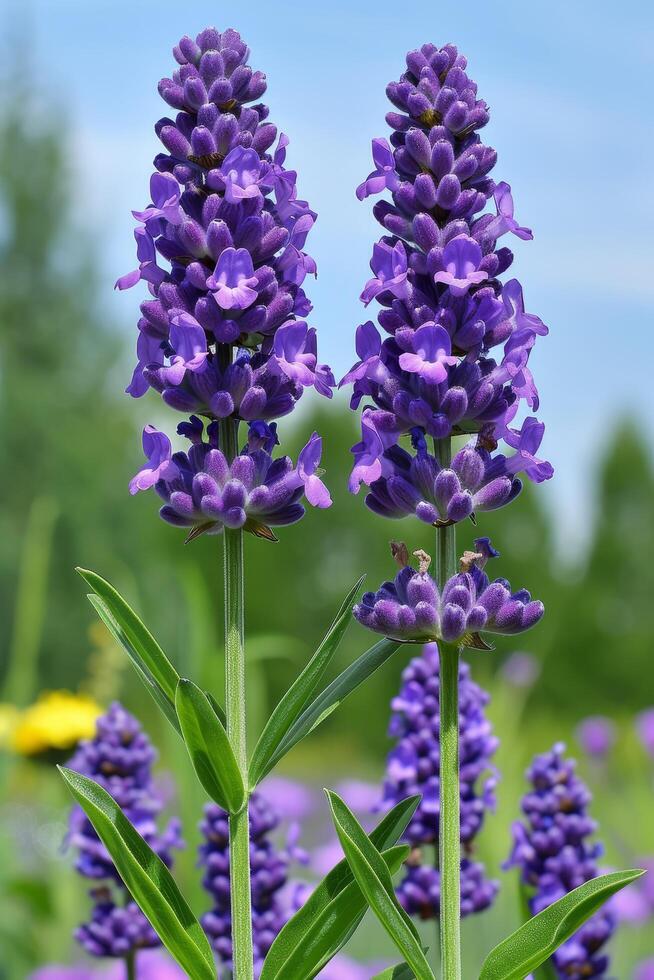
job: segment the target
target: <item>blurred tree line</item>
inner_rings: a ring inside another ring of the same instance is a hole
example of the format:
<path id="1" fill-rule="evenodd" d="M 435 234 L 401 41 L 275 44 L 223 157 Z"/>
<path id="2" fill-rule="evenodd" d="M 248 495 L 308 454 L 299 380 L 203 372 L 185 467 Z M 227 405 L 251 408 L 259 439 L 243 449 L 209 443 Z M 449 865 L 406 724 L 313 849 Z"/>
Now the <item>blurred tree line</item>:
<path id="1" fill-rule="evenodd" d="M 74 177 L 60 116 L 33 104 L 29 92 L 6 91 L 0 123 L 0 464 L 4 475 L 0 530 L 0 681 L 22 652 L 17 607 L 26 623 L 33 622 L 29 594 L 19 596 L 17 569 L 22 561 L 35 500 L 48 505 L 54 531 L 44 574 L 44 625 L 35 638 L 38 687 L 76 686 L 85 675 L 93 616 L 73 566 L 84 563 L 108 577 L 130 598 L 181 668 L 218 677 L 221 588 L 220 547 L 216 538 L 203 538 L 184 548 L 180 534 L 157 520 L 154 495 L 127 496 L 126 484 L 140 457 L 133 407 L 121 392 L 129 372 L 133 338 L 109 322 L 100 298 L 112 286 L 99 276 L 97 250 L 103 240 L 73 218 Z M 652 698 L 641 683 L 648 667 L 654 620 L 652 547 L 654 534 L 652 462 L 636 427 L 626 420 L 604 447 L 595 482 L 594 521 L 588 553 L 573 566 L 562 566 L 554 557 L 553 522 L 529 489 L 509 508 L 461 530 L 461 547 L 468 546 L 476 533 L 490 533 L 503 554 L 498 573 L 543 598 L 549 609 L 543 624 L 519 642 L 543 661 L 543 674 L 533 696 L 541 705 L 575 715 L 606 709 L 625 699 L 633 710 Z M 341 398 L 332 404 L 311 402 L 294 422 L 280 422 L 284 448 L 295 453 L 315 427 L 325 437 L 324 463 L 335 503 L 330 513 L 310 512 L 299 527 L 282 530 L 277 546 L 253 539 L 247 542 L 248 627 L 258 668 L 257 695 L 262 710 L 274 701 L 321 634 L 350 584 L 365 570 L 372 588 L 395 571 L 387 548 L 390 535 L 429 550 L 430 532 L 412 522 L 383 522 L 347 492 L 349 446 L 356 440 L 356 421 Z M 386 709 L 403 663 L 398 661 L 381 672 L 332 722 L 371 747 L 384 736 Z M 341 665 L 358 654 L 369 639 L 356 624 L 349 632 L 339 655 Z M 495 655 L 471 654 L 482 679 L 516 643 L 502 640 Z M 364 704 L 380 708 L 380 725 L 374 730 Z M 132 701 L 132 683 L 124 695 Z M 153 417 L 159 412 L 152 395 Z"/>

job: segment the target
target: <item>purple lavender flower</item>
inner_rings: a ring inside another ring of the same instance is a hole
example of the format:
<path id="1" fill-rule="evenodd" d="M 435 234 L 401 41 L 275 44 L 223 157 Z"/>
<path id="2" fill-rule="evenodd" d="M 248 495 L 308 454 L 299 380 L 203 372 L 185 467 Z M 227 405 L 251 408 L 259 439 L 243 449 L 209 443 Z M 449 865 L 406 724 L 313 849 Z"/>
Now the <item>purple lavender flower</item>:
<path id="1" fill-rule="evenodd" d="M 253 792 L 249 801 L 252 917 L 255 965 L 255 972 L 258 977 L 266 954 L 280 930 L 301 904 L 300 895 L 289 883 L 288 870 L 291 860 L 305 857 L 295 846 L 296 827 L 292 827 L 289 841 L 284 849 L 275 846 L 271 837 L 280 825 L 280 818 L 263 793 Z M 200 849 L 200 859 L 205 871 L 203 885 L 213 898 L 213 908 L 202 918 L 202 924 L 222 964 L 230 970 L 232 956 L 229 840 L 227 814 L 215 804 L 209 804 L 205 808 L 201 829 L 204 839 Z"/>
<path id="2" fill-rule="evenodd" d="M 392 199 L 378 202 L 373 211 L 386 233 L 374 246 L 371 267 L 374 274 L 360 296 L 366 305 L 376 298 L 380 305 L 377 320 L 388 336 L 383 341 L 370 321 L 356 331 L 359 360 L 340 383 L 353 385 L 351 407 L 356 410 L 364 400 L 363 420 L 368 432 L 353 450 L 356 459 L 350 487 L 355 493 L 361 479 L 378 480 L 382 454 L 395 452 L 400 438 L 417 430 L 437 440 L 460 434 L 477 434 L 479 447 L 489 454 L 488 466 L 501 471 L 507 457 L 490 455 L 501 438 L 513 446 L 514 432 L 509 425 L 523 403 L 536 412 L 539 397 L 528 363 L 537 337 L 548 333 L 540 318 L 525 311 L 521 285 L 514 278 L 503 284 L 500 277 L 511 266 L 513 255 L 498 239 L 509 233 L 527 241 L 533 234 L 516 220 L 510 184 L 490 178 L 497 154 L 482 143 L 476 131 L 488 122 L 488 109 L 466 71 L 466 61 L 451 44 L 440 48 L 427 44 L 407 55 L 405 74 L 386 88 L 389 99 L 400 112 L 391 112 L 386 120 L 394 131 L 390 141 L 373 139 L 374 169 L 356 191 L 360 200 L 386 190 Z M 380 497 L 369 493 L 365 503 L 386 517 L 412 513 L 426 495 L 431 523 L 448 519 L 427 493 L 398 484 L 396 503 L 383 487 Z M 550 479 L 553 468 L 541 460 L 525 470 L 529 478 Z M 404 469 L 411 470 L 411 452 L 402 449 Z M 514 498 L 504 486 L 498 500 L 505 504 Z M 372 427 L 377 435 L 377 458 L 372 457 Z M 415 437 L 412 450 L 419 456 Z"/>
<path id="3" fill-rule="evenodd" d="M 367 592 L 353 609 L 354 616 L 361 624 L 374 631 L 404 642 L 424 642 L 436 640 L 467 645 L 478 645 L 482 642 L 476 635 L 481 632 L 516 634 L 531 628 L 542 617 L 544 610 L 541 602 L 533 600 L 526 589 L 511 594 L 509 583 L 499 578 L 491 582 L 483 569 L 488 559 L 498 555 L 487 538 L 477 538 L 475 542 L 476 552 L 466 552 L 461 561 L 462 571 L 448 580 L 440 594 L 436 584 L 427 571 L 431 559 L 422 552 L 417 552 L 422 562 L 418 571 L 406 562 L 403 546 L 398 549 L 398 560 L 403 566 L 393 582 L 385 582 L 376 593 Z"/>
<path id="4" fill-rule="evenodd" d="M 179 452 L 171 455 L 170 443 L 164 435 L 149 427 L 154 454 L 131 482 L 135 491 L 151 485 L 156 474 L 155 490 L 165 503 L 160 512 L 162 518 L 175 526 L 195 528 L 195 533 L 219 533 L 225 527 L 245 529 L 270 538 L 270 527 L 294 523 L 304 515 L 304 508 L 300 502 L 303 495 L 314 506 L 321 508 L 331 506 L 331 496 L 318 474 L 323 442 L 315 432 L 299 455 L 296 468 L 288 457 L 273 459 L 271 453 L 276 441 L 275 429 L 262 423 L 250 425 L 248 442 L 240 454 L 230 464 L 219 447 L 217 422 L 213 422 L 205 429 L 200 419 L 192 415 L 190 422 L 178 425 L 178 433 L 187 437 L 192 444 L 187 453 Z"/>
<path id="5" fill-rule="evenodd" d="M 136 904 L 131 901 L 124 905 L 116 905 L 110 890 L 106 888 L 91 890 L 94 905 L 91 920 L 78 927 L 75 932 L 75 939 L 90 955 L 98 957 L 123 958 L 135 951 L 155 947 L 160 944 L 159 938 L 144 915 Z"/>
<path id="6" fill-rule="evenodd" d="M 152 778 L 152 766 L 156 758 L 156 752 L 137 720 L 115 701 L 103 716 L 98 719 L 96 735 L 93 739 L 81 742 L 68 765 L 72 769 L 95 780 L 110 794 L 142 837 L 169 867 L 172 863 L 172 852 L 183 846 L 179 821 L 173 818 L 161 832 L 157 825 L 157 818 L 163 804 Z M 110 856 L 81 808 L 76 805 L 71 812 L 68 842 L 77 850 L 76 868 L 81 875 L 97 883 L 90 893 L 95 903 L 91 920 L 76 931 L 75 937 L 92 956 L 123 957 L 134 950 L 158 945 L 159 940 L 137 905 L 127 900 L 127 895 Z"/>
<path id="7" fill-rule="evenodd" d="M 654 980 L 654 958 L 651 958 L 642 962 L 638 965 L 634 976 L 634 980 Z"/>
<path id="8" fill-rule="evenodd" d="M 641 712 L 636 721 L 636 727 L 637 733 L 642 744 L 650 756 L 654 757 L 654 707 Z"/>
<path id="9" fill-rule="evenodd" d="M 373 511 L 387 518 L 401 518 L 412 514 L 425 523 L 438 527 L 458 522 L 479 512 L 498 509 L 513 500 L 522 490 L 522 482 L 515 474 L 522 472 L 531 473 L 535 480 L 539 480 L 538 466 L 541 462 L 532 454 L 522 449 L 508 457 L 500 453 L 493 456 L 482 446 L 469 444 L 455 454 L 449 467 L 443 469 L 434 456 L 428 453 L 426 441 L 420 430 L 416 429 L 413 434 L 414 456 L 396 444 L 385 450 L 381 458 L 381 477 L 371 482 L 366 504 Z"/>
<path id="10" fill-rule="evenodd" d="M 616 738 L 616 726 L 612 720 L 602 716 L 592 716 L 583 720 L 578 726 L 576 732 L 577 740 L 585 753 L 590 757 L 601 760 L 607 757 L 614 745 Z"/>
<path id="11" fill-rule="evenodd" d="M 236 31 L 207 29 L 194 40 L 184 37 L 174 52 L 180 68 L 158 86 L 161 95 L 178 113 L 175 119 L 162 118 L 155 128 L 167 152 L 154 159 L 157 170 L 150 180 L 151 205 L 133 214 L 143 226 L 136 229 L 139 268 L 118 281 L 119 288 L 129 288 L 141 279 L 149 283 L 152 298 L 143 304 L 139 331 L 159 341 L 165 356 L 179 355 L 171 327 L 183 314 L 204 333 L 203 351 L 209 367 L 220 357 L 214 343 L 229 345 L 246 341 L 252 351 L 262 350 L 266 360 L 274 356 L 269 342 L 283 322 L 308 315 L 311 306 L 301 287 L 306 275 L 315 271 L 315 262 L 303 252 L 306 238 L 317 216 L 297 195 L 294 172 L 284 168 L 288 139 L 282 134 L 272 155 L 270 150 L 277 137 L 276 127 L 267 121 L 268 109 L 263 105 L 248 105 L 266 90 L 265 76 L 247 67 L 248 49 Z M 133 381 L 128 390 L 138 398 L 149 384 L 157 388 L 151 371 L 163 363 L 161 354 L 146 363 L 142 343 L 137 371 L 144 377 L 145 385 Z M 322 394 L 330 394 L 329 373 L 325 372 Z M 158 256 L 170 265 L 170 269 L 157 265 Z M 238 404 L 230 410 L 238 416 Z"/>
<path id="12" fill-rule="evenodd" d="M 535 655 L 525 652 L 517 652 L 510 655 L 502 665 L 501 670 L 502 677 L 507 683 L 515 688 L 527 689 L 533 686 L 540 673 L 541 666 Z"/>
<path id="13" fill-rule="evenodd" d="M 527 773 L 531 788 L 522 801 L 524 820 L 513 825 L 514 847 L 506 867 L 519 867 L 532 915 L 536 914 L 575 888 L 599 874 L 597 860 L 602 852 L 602 846 L 589 840 L 596 831 L 596 823 L 588 816 L 588 806 L 591 800 L 590 792 L 576 774 L 574 761 L 565 758 L 565 746 L 559 742 L 550 752 L 536 757 Z M 610 908 L 605 908 L 594 916 L 552 955 L 552 964 L 560 977 L 575 980 L 606 975 L 610 958 L 602 951 L 614 928 L 614 916 Z"/>
<path id="14" fill-rule="evenodd" d="M 162 118 L 154 128 L 166 151 L 158 155 L 150 182 L 151 203 L 133 214 L 139 223 L 136 232 L 138 267 L 118 280 L 118 289 L 129 289 L 141 280 L 147 283 L 150 295 L 141 305 L 137 344 L 137 364 L 126 392 L 140 398 L 150 387 L 159 392 L 167 405 L 187 415 L 198 414 L 211 421 L 229 419 L 248 422 L 270 421 L 290 413 L 307 386 L 330 398 L 335 381 L 330 368 L 318 361 L 315 329 L 305 322 L 312 307 L 302 287 L 307 276 L 317 273 L 314 260 L 303 250 L 317 216 L 297 192 L 295 172 L 285 168 L 288 138 L 267 121 L 268 107 L 255 101 L 266 91 L 265 75 L 248 67 L 249 50 L 236 31 L 207 28 L 194 39 L 185 36 L 173 50 L 178 69 L 158 84 L 161 96 L 175 111 L 175 118 Z M 205 515 L 200 502 L 189 503 L 187 482 L 198 475 L 182 466 L 185 476 L 166 512 L 169 519 L 187 525 L 200 517 L 212 526 L 239 526 L 245 510 L 242 487 L 233 486 L 233 498 Z M 181 461 L 171 463 L 167 437 L 148 427 L 145 451 L 150 463 L 131 483 L 132 492 L 155 485 L 171 486 Z M 326 507 L 330 497 L 316 474 L 315 441 L 303 458 L 305 479 L 293 471 L 315 505 Z M 287 524 L 304 511 L 289 499 L 262 507 Z M 245 494 L 254 489 L 256 497 L 267 497 L 266 473 L 253 475 Z M 216 505 L 214 487 L 206 496 Z"/>
<path id="15" fill-rule="evenodd" d="M 407 864 L 406 874 L 398 889 L 400 901 L 409 913 L 426 919 L 438 917 L 440 905 L 440 876 L 436 866 L 426 863 L 424 848 L 438 847 L 440 746 L 439 741 L 439 656 L 436 644 L 427 644 L 420 655 L 412 660 L 403 672 L 400 692 L 393 700 L 389 734 L 398 741 L 387 760 L 383 807 L 388 810 L 399 801 L 415 794 L 421 795 L 421 801 L 404 835 L 414 849 Z M 481 911 L 492 903 L 498 888 L 497 882 L 486 880 L 483 866 L 473 860 L 475 838 L 481 829 L 487 812 L 494 808 L 496 776 L 491 760 L 498 744 L 484 711 L 490 697 L 471 680 L 469 666 L 462 661 L 459 670 L 460 694 L 460 711 L 461 839 L 463 850 L 461 869 L 461 916 Z"/>

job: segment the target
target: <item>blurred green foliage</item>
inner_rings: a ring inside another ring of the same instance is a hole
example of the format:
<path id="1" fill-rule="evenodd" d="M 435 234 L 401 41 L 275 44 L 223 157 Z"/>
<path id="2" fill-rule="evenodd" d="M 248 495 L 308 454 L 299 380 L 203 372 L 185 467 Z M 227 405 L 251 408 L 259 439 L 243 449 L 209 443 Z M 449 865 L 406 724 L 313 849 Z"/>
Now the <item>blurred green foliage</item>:
<path id="1" fill-rule="evenodd" d="M 158 521 L 152 493 L 130 498 L 125 486 L 140 457 L 133 407 L 122 393 L 134 342 L 109 321 L 100 300 L 111 284 L 99 278 L 97 249 L 102 241 L 72 214 L 73 179 L 60 113 L 35 104 L 29 91 L 6 90 L 0 121 L 0 464 L 4 477 L 0 529 L 0 682 L 6 697 L 25 704 L 41 689 L 84 684 L 100 700 L 118 695 L 141 717 L 161 751 L 164 767 L 176 773 L 189 849 L 179 862 L 179 876 L 196 909 L 203 910 L 195 864 L 196 825 L 204 797 L 187 766 L 183 747 L 159 717 L 96 623 L 73 567 L 80 563 L 108 577 L 136 607 L 181 671 L 220 694 L 222 671 L 220 642 L 221 558 L 219 539 L 203 537 L 185 548 L 180 533 Z M 526 705 L 499 684 L 497 667 L 516 642 L 499 640 L 496 654 L 469 653 L 476 679 L 498 693 L 492 716 L 504 741 L 497 760 L 503 775 L 500 809 L 483 838 L 482 852 L 495 870 L 508 851 L 509 822 L 517 815 L 522 770 L 531 753 L 569 736 L 580 716 L 603 711 L 628 724 L 636 711 L 654 700 L 647 683 L 653 628 L 654 472 L 637 428 L 627 420 L 605 443 L 594 482 L 593 513 L 579 514 L 579 524 L 592 526 L 586 553 L 564 558 L 555 552 L 554 520 L 529 486 L 512 506 L 460 530 L 461 550 L 478 534 L 490 533 L 502 552 L 497 572 L 546 601 L 544 623 L 519 642 L 542 662 L 542 674 Z M 383 522 L 346 490 L 356 422 L 341 396 L 332 404 L 311 402 L 280 426 L 284 450 L 296 454 L 314 427 L 324 436 L 324 463 L 335 504 L 329 513 L 310 511 L 300 526 L 281 530 L 279 544 L 248 539 L 246 581 L 251 735 L 255 732 L 314 647 L 351 584 L 365 571 L 371 589 L 395 572 L 388 545 L 391 536 L 430 551 L 431 531 L 413 521 Z M 6 798 L 0 804 L 0 857 L 10 914 L 2 915 L 0 977 L 18 980 L 38 961 L 71 956 L 70 928 L 85 915 L 84 888 L 60 854 L 68 798 L 54 775 L 39 764 L 0 758 Z M 328 783 L 340 775 L 382 777 L 389 703 L 410 651 L 404 651 L 329 719 L 319 736 L 295 749 L 285 764 L 290 771 Z M 633 740 L 622 741 L 611 788 L 599 783 L 597 812 L 609 837 L 609 860 L 628 867 L 639 853 L 654 851 L 650 821 L 634 819 L 624 831 L 622 813 L 652 812 L 652 778 Z M 466 925 L 471 965 L 482 949 L 514 926 L 515 897 L 508 885 L 498 906 L 478 924 Z M 334 669 L 342 669 L 370 640 L 355 623 L 344 640 Z M 632 936 L 617 942 L 626 949 L 618 975 L 625 978 L 636 956 L 648 951 Z M 40 576 L 43 587 L 25 591 L 18 569 L 34 583 Z M 372 926 L 360 947 L 378 942 Z"/>

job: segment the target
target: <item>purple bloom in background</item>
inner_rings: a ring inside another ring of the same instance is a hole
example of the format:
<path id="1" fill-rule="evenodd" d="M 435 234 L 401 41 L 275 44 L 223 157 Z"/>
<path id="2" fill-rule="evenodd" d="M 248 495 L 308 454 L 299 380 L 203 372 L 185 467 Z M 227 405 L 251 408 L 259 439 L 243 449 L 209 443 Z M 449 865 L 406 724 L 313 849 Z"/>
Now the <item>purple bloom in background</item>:
<path id="1" fill-rule="evenodd" d="M 516 652 L 508 657 L 502 665 L 501 672 L 503 679 L 513 687 L 525 689 L 532 687 L 540 675 L 541 667 L 539 662 L 533 654 L 522 652 Z"/>
<path id="2" fill-rule="evenodd" d="M 314 813 L 319 803 L 313 789 L 302 783 L 284 776 L 272 775 L 267 777 L 257 790 L 259 794 L 268 804 L 272 810 L 280 814 L 284 819 L 292 821 L 301 821 L 306 819 Z"/>
<path id="3" fill-rule="evenodd" d="M 645 870 L 646 874 L 638 881 L 617 893 L 611 900 L 610 906 L 611 910 L 619 922 L 634 925 L 639 925 L 652 919 L 654 915 L 654 857 L 638 858 L 637 866 Z"/>
<path id="4" fill-rule="evenodd" d="M 115 701 L 105 714 L 98 719 L 96 735 L 93 739 L 82 742 L 68 764 L 71 769 L 91 778 L 102 786 L 114 799 L 141 836 L 169 867 L 172 863 L 173 850 L 183 847 L 179 821 L 174 819 L 161 831 L 156 820 L 163 804 L 152 778 L 152 767 L 156 759 L 156 752 L 137 720 Z M 158 938 L 136 904 L 130 900 L 109 854 L 81 808 L 75 805 L 71 813 L 68 843 L 77 850 L 76 868 L 81 875 L 95 883 L 90 893 L 95 903 L 91 920 L 78 928 L 74 936 L 92 956 L 124 957 L 132 951 L 159 944 Z"/>
<path id="5" fill-rule="evenodd" d="M 281 825 L 280 817 L 263 793 L 255 791 L 249 800 L 252 915 L 255 967 L 255 974 L 259 975 L 265 955 L 280 930 L 301 904 L 300 895 L 289 883 L 288 871 L 291 861 L 299 855 L 292 839 L 285 847 L 276 846 L 272 838 Z M 228 969 L 232 967 L 231 908 L 229 873 L 229 843 L 227 814 L 214 803 L 206 805 L 201 829 L 204 840 L 200 848 L 200 860 L 204 870 L 203 886 L 213 898 L 213 908 L 201 918 L 203 926 L 221 963 Z M 292 837 L 296 836 L 294 827 Z"/>
<path id="6" fill-rule="evenodd" d="M 585 719 L 577 726 L 576 735 L 577 740 L 583 751 L 592 758 L 603 760 L 608 756 L 614 745 L 616 738 L 616 725 L 611 719 L 601 716 L 592 716 Z"/>
<path id="7" fill-rule="evenodd" d="M 506 867 L 519 867 L 522 882 L 527 890 L 530 912 L 535 915 L 580 885 L 599 874 L 597 860 L 603 852 L 601 846 L 591 840 L 596 830 L 596 823 L 588 816 L 588 806 L 591 800 L 590 792 L 576 774 L 574 761 L 565 758 L 565 745 L 557 744 L 550 752 L 536 757 L 526 775 L 531 787 L 523 799 L 522 806 L 525 820 L 513 826 L 514 847 Z M 552 955 L 551 961 L 559 977 L 580 980 L 587 977 L 606 976 L 610 958 L 601 950 L 614 930 L 614 915 L 609 906 L 598 912 Z"/>
<path id="8" fill-rule="evenodd" d="M 425 848 L 438 847 L 440 745 L 439 740 L 439 658 L 437 644 L 426 644 L 421 655 L 412 659 L 403 673 L 401 690 L 393 700 L 389 735 L 398 740 L 387 761 L 383 806 L 386 810 L 408 796 L 420 794 L 422 799 L 405 833 L 405 838 L 413 847 L 404 878 L 397 891 L 400 901 L 409 913 L 425 919 L 438 917 L 440 904 L 440 875 L 434 864 L 424 853 Z M 461 915 L 465 916 L 481 911 L 493 902 L 499 884 L 485 878 L 483 866 L 474 861 L 474 840 L 483 825 L 486 813 L 494 808 L 496 773 L 491 761 L 498 744 L 485 713 L 490 697 L 471 680 L 469 666 L 462 661 L 459 670 L 460 694 L 460 714 L 461 838 L 463 854 L 461 866 Z"/>
<path id="9" fill-rule="evenodd" d="M 391 197 L 376 202 L 373 211 L 385 234 L 374 244 L 371 265 L 374 274 L 360 296 L 366 305 L 376 298 L 380 307 L 376 318 L 386 338 L 382 340 L 371 322 L 357 329 L 357 362 L 340 383 L 353 385 L 352 410 L 363 404 L 363 417 L 377 433 L 378 457 L 372 455 L 375 439 L 369 431 L 353 449 L 355 460 L 350 490 L 391 474 L 380 463 L 383 452 L 399 459 L 398 442 L 410 433 L 417 466 L 411 467 L 411 449 L 402 449 L 404 474 L 423 468 L 416 431 L 435 440 L 473 433 L 489 456 L 489 469 L 497 464 L 499 475 L 510 476 L 505 454 L 492 455 L 500 439 L 516 449 L 516 431 L 509 426 L 523 405 L 536 412 L 539 395 L 528 363 L 537 338 L 548 333 L 539 317 L 525 311 L 521 284 L 515 278 L 503 283 L 501 277 L 514 260 L 511 251 L 497 242 L 507 232 L 527 241 L 533 234 L 516 220 L 510 185 L 490 177 L 497 153 L 483 144 L 477 131 L 488 122 L 488 106 L 477 97 L 477 84 L 467 75 L 467 63 L 454 46 L 427 44 L 407 54 L 405 73 L 385 90 L 395 110 L 385 117 L 393 132 L 390 140 L 373 139 L 374 169 L 356 191 L 359 200 L 384 191 Z M 463 519 L 443 514 L 431 488 L 425 493 L 416 474 L 411 487 L 396 481 L 393 493 L 385 486 L 365 499 L 368 506 L 387 517 L 413 513 L 430 523 Z M 529 429 L 521 443 L 521 454 L 534 456 L 533 464 L 520 467 L 531 480 L 549 480 L 553 468 L 528 447 Z M 504 485 L 487 490 L 494 507 L 514 499 Z M 463 517 L 470 500 L 456 498 L 454 511 L 460 502 Z M 543 426 L 532 418 L 528 425 L 538 425 L 541 442 Z"/>
<path id="10" fill-rule="evenodd" d="M 190 422 L 178 425 L 178 433 L 187 437 L 192 443 L 187 453 L 180 452 L 170 455 L 170 445 L 166 437 L 154 430 L 148 435 L 160 445 L 168 443 L 168 457 L 156 457 L 158 477 L 154 489 L 165 502 L 159 513 L 162 518 L 175 526 L 195 529 L 195 533 L 220 533 L 224 527 L 245 529 L 260 536 L 271 537 L 270 527 L 295 523 L 304 515 L 304 508 L 300 502 L 303 494 L 314 507 L 325 508 L 332 504 L 329 492 L 317 474 L 322 448 L 321 438 L 315 432 L 298 456 L 298 465 L 294 468 L 289 457 L 272 458 L 272 446 L 260 438 L 260 428 L 270 433 L 272 429 L 261 422 L 250 427 L 250 441 L 230 464 L 219 447 L 217 423 L 213 421 L 205 430 L 201 420 L 193 415 Z M 133 478 L 132 484 L 138 491 L 142 484 L 152 485 L 153 462 L 149 460 L 146 469 Z"/>
<path id="11" fill-rule="evenodd" d="M 644 961 L 637 966 L 634 976 L 634 980 L 654 980 L 654 958 Z"/>
<path id="12" fill-rule="evenodd" d="M 532 599 L 527 589 L 511 593 L 509 583 L 499 578 L 491 582 L 483 569 L 488 559 L 498 556 L 487 538 L 475 539 L 476 552 L 467 552 L 462 559 L 462 571 L 448 580 L 440 595 L 437 585 L 428 573 L 429 557 L 418 552 L 422 564 L 419 571 L 405 563 L 393 582 L 385 582 L 376 593 L 365 593 L 353 609 L 354 616 L 361 624 L 374 631 L 405 642 L 421 642 L 439 640 L 466 645 L 479 645 L 478 632 L 489 632 L 509 635 L 522 632 L 532 627 L 544 614 L 543 604 Z"/>
<path id="13" fill-rule="evenodd" d="M 654 708 L 650 708 L 642 712 L 636 719 L 636 730 L 641 742 L 643 746 L 652 758 L 654 758 Z"/>
<path id="14" fill-rule="evenodd" d="M 123 964 L 115 963 L 107 967 L 71 966 L 48 965 L 31 974 L 28 980 L 124 980 L 125 974 L 125 968 Z M 139 951 L 138 962 L 138 980 L 184 980 L 188 976 L 169 957 L 166 953 L 159 950 L 144 949 Z"/>
<path id="15" fill-rule="evenodd" d="M 363 963 L 358 962 L 343 954 L 337 954 L 318 975 L 318 980 L 367 980 L 385 968 L 388 964 L 382 961 Z"/>

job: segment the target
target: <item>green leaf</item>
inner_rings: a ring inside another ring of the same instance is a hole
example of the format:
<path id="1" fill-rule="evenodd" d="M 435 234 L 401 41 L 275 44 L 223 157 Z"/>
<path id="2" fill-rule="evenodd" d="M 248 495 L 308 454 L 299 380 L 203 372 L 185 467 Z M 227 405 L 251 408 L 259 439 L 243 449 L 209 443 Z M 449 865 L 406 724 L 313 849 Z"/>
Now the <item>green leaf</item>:
<path id="1" fill-rule="evenodd" d="M 139 658 L 135 651 L 131 652 L 125 641 L 125 635 L 120 626 L 111 614 L 103 600 L 94 594 L 89 594 L 87 598 L 96 611 L 98 615 L 116 641 L 124 647 L 130 657 L 133 668 L 159 708 L 181 737 L 181 731 L 175 709 L 174 702 L 169 699 L 164 691 Z"/>
<path id="2" fill-rule="evenodd" d="M 353 874 L 369 905 L 415 974 L 417 980 L 434 980 L 434 975 L 425 956 L 414 924 L 399 904 L 395 894 L 390 873 L 379 852 L 342 799 L 332 791 L 326 791 L 338 836 Z"/>
<path id="3" fill-rule="evenodd" d="M 325 966 L 350 938 L 362 920 L 368 908 L 368 904 L 356 881 L 352 881 L 337 893 L 329 903 L 317 910 L 313 909 L 308 930 L 303 934 L 301 942 L 289 948 L 288 944 L 273 945 L 266 958 L 260 980 L 308 980 L 318 975 Z M 409 845 L 398 845 L 380 854 L 390 874 L 396 873 L 410 852 Z"/>
<path id="4" fill-rule="evenodd" d="M 83 809 L 108 851 L 122 879 L 134 900 L 142 910 L 166 947 L 183 970 L 194 980 L 216 980 L 216 971 L 212 952 L 204 932 L 180 892 L 169 870 L 163 862 L 150 848 L 128 820 L 112 797 L 94 781 L 67 768 L 58 767 L 75 799 Z"/>
<path id="5" fill-rule="evenodd" d="M 287 752 L 322 723 L 342 702 L 350 694 L 392 656 L 402 644 L 397 641 L 384 638 L 364 653 L 327 686 L 301 713 L 273 753 L 264 775 L 272 769 Z"/>
<path id="6" fill-rule="evenodd" d="M 489 953 L 482 967 L 479 980 L 521 980 L 543 963 L 593 915 L 611 896 L 643 875 L 643 870 L 631 870 L 599 876 L 581 885 L 533 917 Z"/>
<path id="7" fill-rule="evenodd" d="M 109 629 L 125 650 L 131 660 L 154 679 L 172 704 L 174 701 L 179 675 L 157 642 L 136 614 L 122 597 L 108 582 L 92 571 L 79 568 L 77 570 L 93 591 L 102 601 L 102 607 L 110 613 L 113 625 L 107 624 Z M 95 607 L 103 618 L 98 607 L 94 602 Z"/>
<path id="8" fill-rule="evenodd" d="M 207 696 L 190 680 L 180 679 L 177 688 L 175 705 L 183 737 L 192 763 L 199 780 L 211 798 L 229 813 L 238 813 L 247 799 L 242 777 L 230 743 L 224 728 Z"/>
<path id="9" fill-rule="evenodd" d="M 310 942 L 317 973 L 347 941 L 356 929 L 367 908 L 367 904 L 354 880 L 347 860 L 341 860 L 314 890 L 305 903 L 283 928 L 276 938 L 265 959 L 261 980 L 284 980 L 288 976 L 286 969 L 300 957 Z M 385 860 L 391 858 L 391 849 L 406 828 L 418 805 L 421 797 L 415 796 L 401 802 L 386 814 L 369 837 L 379 850 L 383 851 Z M 353 911 L 354 896 L 358 893 L 361 903 Z M 302 980 L 315 974 L 305 971 Z M 391 872 L 395 865 L 395 854 L 393 854 Z"/>
<path id="10" fill-rule="evenodd" d="M 366 576 L 362 576 L 347 595 L 322 642 L 309 662 L 279 702 L 269 719 L 257 743 L 250 763 L 249 772 L 250 787 L 254 788 L 270 769 L 271 759 L 317 687 L 334 656 L 343 636 L 351 621 L 352 608 L 357 594 Z"/>
<path id="11" fill-rule="evenodd" d="M 414 980 L 415 975 L 412 969 L 406 963 L 402 963 L 395 966 L 390 967 L 375 975 L 371 980 Z"/>

